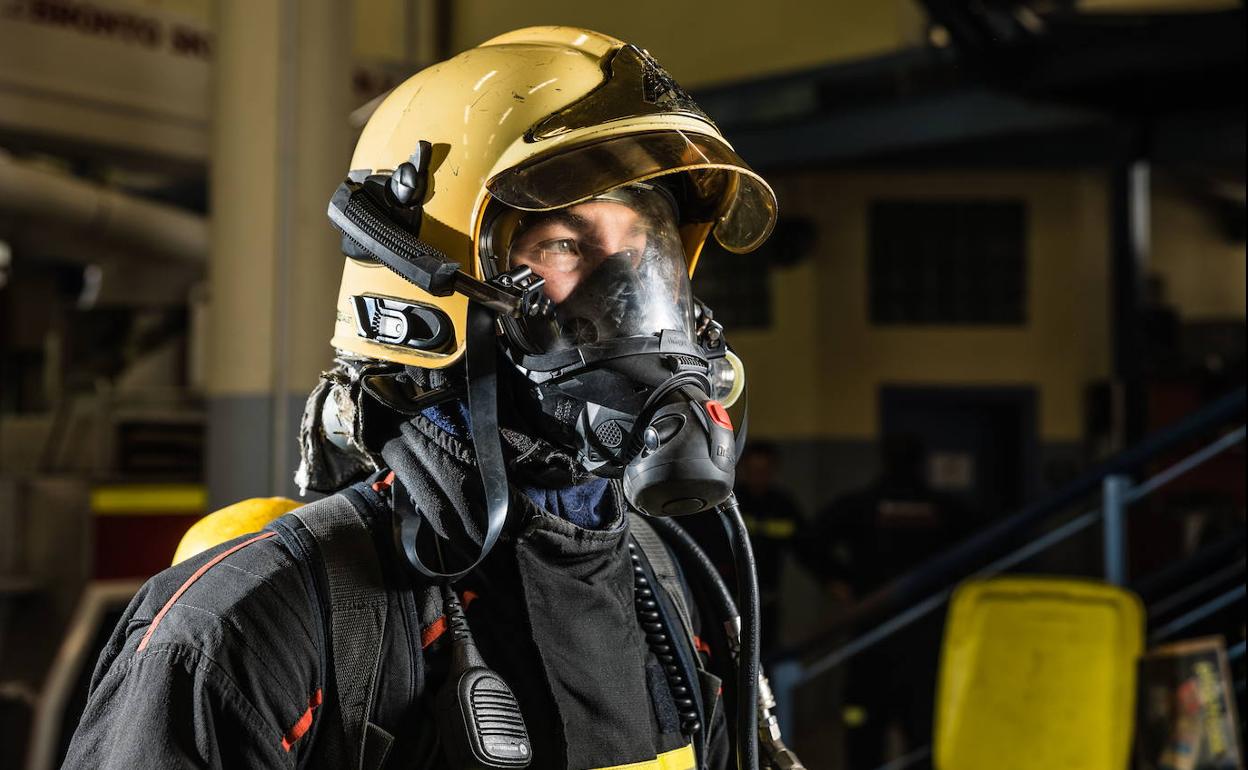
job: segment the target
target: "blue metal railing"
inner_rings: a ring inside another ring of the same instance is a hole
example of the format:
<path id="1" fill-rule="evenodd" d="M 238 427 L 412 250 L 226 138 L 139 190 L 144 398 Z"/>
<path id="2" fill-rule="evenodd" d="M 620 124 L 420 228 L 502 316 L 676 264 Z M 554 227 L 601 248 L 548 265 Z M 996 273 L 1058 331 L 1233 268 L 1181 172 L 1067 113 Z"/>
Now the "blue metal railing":
<path id="1" fill-rule="evenodd" d="M 1238 426 L 1140 483 L 1135 483 L 1129 474 L 1166 453 L 1171 452 L 1240 418 L 1245 408 L 1245 390 L 1240 388 L 1198 412 L 1090 470 L 1066 486 L 1008 518 L 989 527 L 870 594 L 831 629 L 805 643 L 772 656 L 767 663 L 777 701 L 777 715 L 785 729 L 792 730 L 794 690 L 942 607 L 963 577 L 987 577 L 1012 568 L 1102 521 L 1105 528 L 1104 561 L 1106 580 L 1122 585 L 1126 583 L 1127 522 L 1129 506 L 1245 440 L 1245 425 Z M 1156 629 L 1149 640 L 1162 641 L 1244 599 L 1243 584 L 1223 592 Z M 1085 512 L 975 570 L 974 565 L 983 562 L 1018 537 L 1097 490 L 1101 493 L 1101 506 Z M 845 644 L 840 643 L 846 633 L 903 606 L 900 611 Z M 911 762 L 886 767 L 907 767 L 930 754 L 926 747 L 914 754 Z"/>

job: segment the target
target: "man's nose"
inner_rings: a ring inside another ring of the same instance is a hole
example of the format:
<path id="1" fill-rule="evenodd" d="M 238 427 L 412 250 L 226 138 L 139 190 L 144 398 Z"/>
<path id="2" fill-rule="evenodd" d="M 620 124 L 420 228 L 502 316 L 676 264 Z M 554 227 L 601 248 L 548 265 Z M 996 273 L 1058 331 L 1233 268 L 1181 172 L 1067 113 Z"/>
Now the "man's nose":
<path id="1" fill-rule="evenodd" d="M 629 250 L 629 233 L 622 228 L 616 227 L 601 227 L 595 234 L 595 240 L 599 253 L 605 259 L 617 257 Z"/>

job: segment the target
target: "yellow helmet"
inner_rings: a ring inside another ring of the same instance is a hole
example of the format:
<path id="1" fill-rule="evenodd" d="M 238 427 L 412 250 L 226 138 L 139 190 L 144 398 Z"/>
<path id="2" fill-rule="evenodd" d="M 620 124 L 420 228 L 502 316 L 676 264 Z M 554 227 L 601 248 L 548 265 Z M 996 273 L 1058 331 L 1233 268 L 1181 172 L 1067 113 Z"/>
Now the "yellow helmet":
<path id="1" fill-rule="evenodd" d="M 753 250 L 768 236 L 777 214 L 774 194 L 768 185 L 735 153 L 714 124 L 646 51 L 599 33 L 571 27 L 530 27 L 504 34 L 412 76 L 383 101 L 366 124 L 352 158 L 350 180 L 361 182 L 370 175 L 388 175 L 403 166 L 421 173 L 409 229 L 462 276 L 484 282 L 481 247 L 483 224 L 492 211 L 508 208 L 524 211 L 544 211 L 579 203 L 619 187 L 681 172 L 686 196 L 680 231 L 690 274 L 711 231 L 725 248 L 738 253 Z M 337 303 L 333 347 L 351 354 L 431 369 L 442 368 L 460 359 L 465 349 L 468 297 L 445 280 L 435 295 L 373 259 L 348 235 L 343 239 L 346 262 Z"/>

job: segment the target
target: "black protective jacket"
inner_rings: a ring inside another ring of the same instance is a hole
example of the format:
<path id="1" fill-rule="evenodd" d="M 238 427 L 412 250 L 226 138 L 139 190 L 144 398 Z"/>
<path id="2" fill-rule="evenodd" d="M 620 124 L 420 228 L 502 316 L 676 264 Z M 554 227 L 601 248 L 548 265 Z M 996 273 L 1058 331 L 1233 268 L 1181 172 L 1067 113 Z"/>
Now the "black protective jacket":
<path id="1" fill-rule="evenodd" d="M 288 514 L 265 530 L 218 546 L 153 577 L 137 594 L 97 663 L 88 703 L 64 766 L 74 768 L 321 767 L 316 736 L 326 721 L 338 717 L 318 593 L 317 563 L 291 544 L 300 538 L 300 520 Z M 701 767 L 723 769 L 728 763 L 727 737 L 714 676 L 701 676 L 698 698 L 707 728 L 692 738 L 681 731 L 673 690 L 635 616 L 633 567 L 628 552 L 628 519 L 619 496 L 616 521 L 603 531 L 584 530 L 537 508 L 522 495 L 512 495 L 514 513 L 504 538 L 478 570 L 456 585 L 467 604 L 467 616 L 486 662 L 507 680 L 519 700 L 533 745 L 533 768 L 608 768 L 694 770 L 684 759 L 695 746 Z M 384 674 L 369 713 L 361 768 L 445 768 L 433 711 L 447 661 L 441 635 L 445 625 L 436 589 L 412 578 L 391 542 L 392 509 L 384 483 L 360 483 L 344 492 L 371 527 L 386 582 L 388 610 L 379 663 Z M 472 454 L 452 436 L 418 417 L 386 456 L 421 510 L 438 510 L 444 525 L 471 509 Z M 689 656 L 705 667 L 708 653 L 700 641 Z"/>

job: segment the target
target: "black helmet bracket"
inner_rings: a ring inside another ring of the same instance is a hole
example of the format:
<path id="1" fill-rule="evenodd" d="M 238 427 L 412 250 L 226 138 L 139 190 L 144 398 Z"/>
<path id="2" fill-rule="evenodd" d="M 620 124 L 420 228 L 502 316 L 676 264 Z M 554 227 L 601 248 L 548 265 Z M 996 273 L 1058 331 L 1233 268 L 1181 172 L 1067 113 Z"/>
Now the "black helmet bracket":
<path id="1" fill-rule="evenodd" d="M 521 268 L 481 281 L 461 270 L 460 266 L 437 248 L 419 238 L 432 144 L 422 140 L 410 158 L 391 173 L 353 172 L 334 192 L 327 211 L 332 224 L 342 235 L 342 250 L 349 258 L 375 260 L 414 285 L 437 297 L 459 292 L 469 297 L 466 362 L 467 388 L 473 438 L 486 499 L 484 538 L 479 555 L 471 564 L 448 569 L 444 564 L 435 569 L 424 562 L 416 546 L 422 520 L 404 494 L 395 494 L 397 512 L 394 531 L 397 546 L 417 573 L 437 580 L 455 580 L 474 569 L 498 541 L 508 512 L 508 489 L 497 417 L 496 331 L 498 315 L 540 315 L 550 312 L 551 304 L 542 291 L 543 280 L 528 268 Z M 396 401 L 394 392 L 378 393 L 382 400 Z M 372 383 L 379 392 L 385 383 Z"/>

